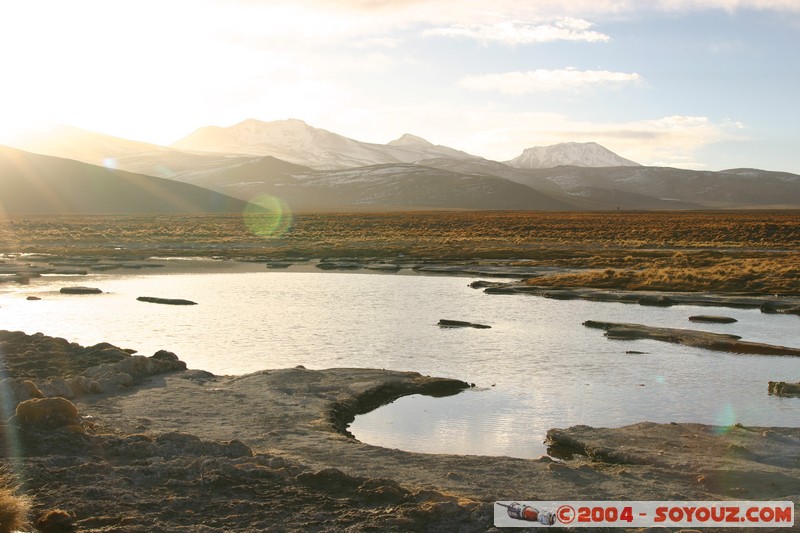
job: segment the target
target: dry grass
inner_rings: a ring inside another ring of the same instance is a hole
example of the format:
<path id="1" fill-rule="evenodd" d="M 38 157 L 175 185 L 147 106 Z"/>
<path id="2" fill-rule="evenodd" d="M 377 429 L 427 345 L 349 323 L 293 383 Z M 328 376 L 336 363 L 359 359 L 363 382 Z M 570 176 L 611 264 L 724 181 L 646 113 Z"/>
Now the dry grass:
<path id="1" fill-rule="evenodd" d="M 338 257 L 391 259 L 456 261 L 475 260 L 515 260 L 522 264 L 601 269 L 605 271 L 553 277 L 542 282 L 546 284 L 682 290 L 710 290 L 800 293 L 796 267 L 800 243 L 800 211 L 764 211 L 760 212 L 623 212 L 583 213 L 495 212 L 453 212 L 298 214 L 278 222 L 269 215 L 257 216 L 226 215 L 150 216 L 20 217 L 0 221 L 0 252 L 35 252 L 65 255 L 139 257 L 154 256 L 212 256 L 230 258 L 265 258 L 276 259 Z"/>
<path id="2" fill-rule="evenodd" d="M 27 527 L 27 517 L 30 510 L 30 500 L 26 497 L 17 495 L 15 490 L 9 484 L 9 477 L 6 473 L 0 474 L 0 533 L 10 533 Z"/>
<path id="3" fill-rule="evenodd" d="M 416 213 L 301 214 L 293 216 L 282 234 L 256 234 L 252 228 L 272 225 L 271 216 L 200 215 L 45 217 L 18 217 L 0 220 L 0 251 L 46 252 L 56 250 L 73 250 L 87 253 L 117 251 L 132 253 L 154 253 L 169 251 L 178 254 L 293 253 L 318 256 L 318 251 L 365 251 L 382 255 L 398 252 L 416 256 L 479 257 L 537 257 L 550 251 L 569 250 L 711 248 L 800 249 L 800 212 L 674 212 L 550 213 L 528 212 L 420 212 Z"/>
<path id="4" fill-rule="evenodd" d="M 636 268 L 610 268 L 577 273 L 561 274 L 529 280 L 532 285 L 559 287 L 588 287 L 635 290 L 740 292 L 766 294 L 800 294 L 800 253 L 788 253 L 769 258 L 749 258 L 727 257 L 697 265 L 685 264 L 685 256 L 677 258 L 674 266 L 636 265 Z"/>

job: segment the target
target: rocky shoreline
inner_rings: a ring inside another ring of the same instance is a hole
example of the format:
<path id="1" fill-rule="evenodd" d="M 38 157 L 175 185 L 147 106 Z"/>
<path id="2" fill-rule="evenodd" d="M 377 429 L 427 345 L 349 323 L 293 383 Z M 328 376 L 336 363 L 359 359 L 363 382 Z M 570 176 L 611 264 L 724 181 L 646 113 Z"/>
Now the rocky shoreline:
<path id="1" fill-rule="evenodd" d="M 626 303 L 657 307 L 668 307 L 678 305 L 723 307 L 749 309 L 759 309 L 766 314 L 787 314 L 800 315 L 800 297 L 790 296 L 744 294 L 725 294 L 702 292 L 680 292 L 620 290 L 588 288 L 555 288 L 523 282 L 481 281 L 471 282 L 470 287 L 483 290 L 488 294 L 511 295 L 530 295 L 559 300 L 582 300 Z"/>
<path id="2" fill-rule="evenodd" d="M 70 395 L 79 416 L 78 424 L 14 416 L 4 425 L 5 465 L 16 472 L 22 490 L 33 498 L 33 520 L 56 508 L 64 511 L 69 527 L 50 531 L 142 532 L 147 531 L 443 531 L 486 531 L 492 528 L 494 500 L 618 499 L 653 500 L 772 499 L 800 502 L 800 465 L 796 460 L 800 428 L 715 427 L 696 424 L 638 424 L 612 430 L 582 426 L 548 432 L 551 457 L 530 460 L 496 457 L 419 454 L 359 443 L 347 433 L 347 425 L 355 415 L 405 394 L 452 394 L 471 386 L 466 382 L 398 371 L 354 368 L 267 370 L 241 376 L 217 376 L 200 370 L 186 370 L 177 357 L 164 351 L 146 358 L 106 344 L 86 347 L 38 334 L 0 332 L 7 378 L 0 385 L 19 402 L 31 398 Z M 99 386 L 77 386 L 94 375 Z"/>
<path id="3" fill-rule="evenodd" d="M 592 320 L 587 320 L 582 324 L 586 327 L 604 330 L 606 338 L 620 340 L 650 339 L 701 348 L 714 351 L 742 354 L 789 356 L 800 356 L 800 349 L 757 342 L 744 341 L 737 335 L 717 333 L 695 330 L 646 326 L 640 324 L 607 322 Z"/>

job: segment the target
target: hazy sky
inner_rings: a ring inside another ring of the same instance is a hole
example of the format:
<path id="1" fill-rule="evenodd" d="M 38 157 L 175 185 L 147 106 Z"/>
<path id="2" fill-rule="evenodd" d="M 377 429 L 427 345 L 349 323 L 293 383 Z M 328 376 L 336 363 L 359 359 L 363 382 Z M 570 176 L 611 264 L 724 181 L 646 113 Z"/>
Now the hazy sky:
<path id="1" fill-rule="evenodd" d="M 0 141 L 26 126 L 55 122 L 166 145 L 205 125 L 230 125 L 250 117 L 265 120 L 293 118 L 363 141 L 386 143 L 408 131 L 434 142 L 498 160 L 511 159 L 527 147 L 567 141 L 596 141 L 636 162 L 714 170 L 744 166 L 800 172 L 800 1 L 794 0 L 491 0 L 426 1 L 422 0 L 295 0 L 290 2 L 253 0 L 27 0 L 0 4 L 0 44 L 3 74 L 0 80 Z"/>

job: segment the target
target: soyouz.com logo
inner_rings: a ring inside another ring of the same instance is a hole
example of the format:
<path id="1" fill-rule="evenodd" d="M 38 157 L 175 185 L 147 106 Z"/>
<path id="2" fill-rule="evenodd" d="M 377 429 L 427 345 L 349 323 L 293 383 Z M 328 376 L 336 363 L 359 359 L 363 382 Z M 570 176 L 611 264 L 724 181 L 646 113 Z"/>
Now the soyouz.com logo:
<path id="1" fill-rule="evenodd" d="M 794 523 L 794 503 L 789 501 L 590 501 L 497 501 L 494 506 L 494 523 L 496 527 L 648 527 L 653 526 L 676 527 L 792 527 Z"/>

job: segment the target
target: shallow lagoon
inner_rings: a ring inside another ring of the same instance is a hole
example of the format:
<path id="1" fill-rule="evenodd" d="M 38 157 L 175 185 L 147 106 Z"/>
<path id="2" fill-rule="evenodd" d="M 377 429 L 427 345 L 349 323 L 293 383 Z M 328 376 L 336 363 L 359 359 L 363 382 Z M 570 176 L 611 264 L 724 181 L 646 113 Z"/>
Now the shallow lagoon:
<path id="1" fill-rule="evenodd" d="M 472 278 L 431 276 L 273 271 L 217 274 L 98 274 L 72 279 L 41 278 L 28 286 L 0 285 L 0 328 L 34 333 L 38 331 L 88 345 L 104 341 L 148 355 L 161 348 L 176 352 L 190 366 L 221 374 L 240 374 L 263 369 L 303 365 L 311 369 L 341 366 L 389 368 L 457 378 L 476 383 L 477 388 L 449 398 L 408 397 L 356 419 L 350 430 L 364 442 L 416 451 L 537 457 L 546 451 L 542 443 L 547 429 L 572 425 L 619 426 L 644 420 L 775 426 L 800 426 L 800 399 L 771 398 L 765 391 L 768 380 L 800 380 L 800 358 L 724 354 L 652 341 L 608 341 L 600 331 L 582 327 L 583 320 L 592 319 L 735 333 L 748 340 L 800 347 L 797 316 L 764 315 L 757 310 L 721 309 L 689 307 L 654 308 L 628 304 L 552 300 L 526 295 L 488 295 L 467 286 Z M 688 316 L 701 313 L 722 314 L 740 319 L 737 324 L 690 324 Z M 172 307 L 135 301 L 139 295 L 196 300 L 198 306 Z M 489 330 L 439 328 L 436 324 L 441 317 L 490 324 Z M 100 287 L 105 295 L 71 296 L 58 294 L 59 287 L 78 284 Z M 40 301 L 26 301 L 25 296 L 40 296 Z M 648 354 L 625 354 L 629 349 Z"/>

